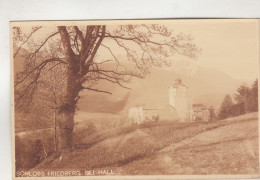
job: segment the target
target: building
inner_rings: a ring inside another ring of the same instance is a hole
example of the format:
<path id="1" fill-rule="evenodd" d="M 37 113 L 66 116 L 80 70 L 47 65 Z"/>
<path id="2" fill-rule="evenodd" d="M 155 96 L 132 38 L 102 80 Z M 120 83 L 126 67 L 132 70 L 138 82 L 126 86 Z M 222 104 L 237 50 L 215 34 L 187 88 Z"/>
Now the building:
<path id="1" fill-rule="evenodd" d="M 214 116 L 214 109 L 212 108 L 207 108 L 205 105 L 201 104 L 193 104 L 192 108 L 193 112 L 194 120 L 196 122 L 208 122 L 213 121 L 215 117 Z"/>
<path id="2" fill-rule="evenodd" d="M 187 88 L 182 82 L 179 78 L 175 83 L 175 84 L 169 87 L 169 105 L 172 109 L 172 110 L 176 111 L 177 114 L 181 122 L 189 122 L 190 120 L 190 112 L 188 107 Z"/>
<path id="3" fill-rule="evenodd" d="M 141 124 L 145 122 L 155 121 L 162 120 L 169 121 L 173 121 L 185 123 L 194 122 L 207 122 L 215 120 L 214 109 L 212 108 L 208 108 L 202 104 L 192 104 L 191 100 L 188 96 L 187 91 L 188 93 L 188 87 L 182 83 L 182 80 L 178 79 L 173 85 L 168 87 L 168 97 L 166 93 L 163 99 L 164 105 L 159 105 L 152 101 L 147 103 L 144 102 L 141 104 L 130 107 L 128 114 L 128 119 L 131 124 Z M 167 101 L 168 98 L 168 102 Z"/>
<path id="4" fill-rule="evenodd" d="M 144 114 L 144 121 L 158 121 L 160 117 L 159 114 L 158 109 L 149 108 L 145 108 L 144 110 L 143 108 Z"/>
<path id="5" fill-rule="evenodd" d="M 141 124 L 144 122 L 144 115 L 143 108 L 140 106 L 133 106 L 135 107 L 131 107 L 128 111 L 128 120 L 132 125 L 136 125 Z"/>

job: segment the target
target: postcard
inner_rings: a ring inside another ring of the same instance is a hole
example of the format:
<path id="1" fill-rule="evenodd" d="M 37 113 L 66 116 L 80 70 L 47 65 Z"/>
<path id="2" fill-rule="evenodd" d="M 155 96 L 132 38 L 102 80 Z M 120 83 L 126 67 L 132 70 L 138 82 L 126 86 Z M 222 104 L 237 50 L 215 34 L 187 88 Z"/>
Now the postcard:
<path id="1" fill-rule="evenodd" d="M 259 19 L 162 19 L 160 20 L 118 20 L 96 21 L 28 21 L 10 23 L 12 98 L 12 147 L 13 179 L 156 179 L 200 179 L 259 178 L 259 131 L 258 108 L 258 84 L 260 45 Z"/>

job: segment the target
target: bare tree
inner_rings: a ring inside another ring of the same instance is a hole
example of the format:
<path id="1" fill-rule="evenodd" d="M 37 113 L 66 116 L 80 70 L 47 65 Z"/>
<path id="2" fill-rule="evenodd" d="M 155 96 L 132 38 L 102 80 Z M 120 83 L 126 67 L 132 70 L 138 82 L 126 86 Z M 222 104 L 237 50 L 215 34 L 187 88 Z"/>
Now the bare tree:
<path id="1" fill-rule="evenodd" d="M 152 66 L 157 66 L 170 65 L 170 61 L 166 58 L 172 55 L 177 54 L 194 59 L 200 51 L 194 43 L 192 38 L 188 35 L 181 34 L 175 34 L 165 26 L 152 24 L 150 25 L 141 24 L 139 25 L 125 25 L 117 26 L 95 25 L 89 25 L 85 27 L 71 26 L 58 26 L 57 30 L 47 35 L 41 42 L 33 37 L 33 35 L 39 33 L 42 27 L 33 27 L 32 32 L 25 36 L 20 43 L 15 43 L 17 49 L 14 54 L 14 59 L 22 48 L 22 46 L 29 51 L 25 53 L 24 68 L 15 78 L 15 99 L 16 107 L 19 107 L 19 102 L 25 102 L 29 105 L 33 98 L 35 92 L 39 87 L 39 83 L 50 69 L 59 66 L 63 66 L 63 74 L 65 74 L 65 81 L 64 90 L 60 96 L 60 103 L 56 104 L 59 134 L 58 132 L 58 151 L 69 150 L 73 145 L 73 138 L 74 116 L 77 103 L 80 98 L 80 92 L 86 90 L 110 94 L 113 93 L 106 89 L 95 88 L 95 85 L 102 80 L 127 88 L 126 83 L 130 82 L 131 77 L 143 78 L 149 71 Z M 127 61 L 120 59 L 118 53 L 126 57 Z M 15 27 L 14 31 L 21 31 L 19 27 Z M 22 32 L 18 32 L 15 37 L 17 38 Z M 104 58 L 104 54 L 110 55 Z"/>
<path id="2" fill-rule="evenodd" d="M 65 92 L 66 74 L 64 73 L 65 67 L 63 66 L 53 66 L 57 64 L 53 64 L 51 63 L 45 66 L 48 71 L 43 71 L 41 76 L 45 78 L 37 85 L 41 88 L 38 91 L 40 95 L 38 98 L 48 102 L 49 111 L 51 111 L 53 121 L 53 129 L 54 135 L 53 133 L 54 141 L 54 150 L 57 151 L 57 118 L 58 114 L 57 112 L 59 107 L 62 103 L 62 97 Z"/>

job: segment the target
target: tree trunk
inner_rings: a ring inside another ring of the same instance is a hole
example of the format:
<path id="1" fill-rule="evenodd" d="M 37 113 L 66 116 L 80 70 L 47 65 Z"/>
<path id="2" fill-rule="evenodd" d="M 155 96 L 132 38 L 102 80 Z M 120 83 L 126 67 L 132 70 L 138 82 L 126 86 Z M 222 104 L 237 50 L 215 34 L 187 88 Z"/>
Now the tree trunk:
<path id="1" fill-rule="evenodd" d="M 65 26 L 58 26 L 59 34 L 60 32 L 61 39 L 64 49 L 66 60 L 68 64 L 67 69 L 67 77 L 66 88 L 63 100 L 63 104 L 59 107 L 58 117 L 59 115 L 58 124 L 58 130 L 59 128 L 58 137 L 58 151 L 64 151 L 71 150 L 71 149 L 73 145 L 73 135 L 74 121 L 74 117 L 76 106 L 76 102 L 75 98 L 78 97 L 78 94 L 80 90 L 81 85 L 80 87 L 78 76 L 79 67 L 79 63 L 71 47 L 70 40 L 68 33 Z"/>
<path id="2" fill-rule="evenodd" d="M 68 77 L 65 98 L 64 96 L 65 101 L 61 107 L 59 108 L 58 117 L 59 115 L 58 126 L 59 130 L 58 137 L 59 141 L 58 146 L 58 151 L 65 151 L 70 150 L 73 146 L 73 134 L 74 122 L 74 118 L 76 107 L 76 102 L 75 98 L 77 97 L 80 90 L 80 86 L 77 83 L 77 78 L 69 71 Z"/>
<path id="3" fill-rule="evenodd" d="M 55 101 L 54 112 L 54 149 L 56 153 L 57 149 L 57 111 L 56 113 L 57 109 L 56 111 L 57 106 Z"/>
<path id="4" fill-rule="evenodd" d="M 73 145 L 73 137 L 74 119 L 74 112 L 72 112 L 65 110 L 63 110 L 59 112 L 58 130 L 58 134 L 57 132 L 58 138 L 58 151 L 67 151 L 72 149 Z M 67 106 L 66 108 L 68 108 Z"/>
<path id="5" fill-rule="evenodd" d="M 73 134 L 74 122 L 74 118 L 76 107 L 76 99 L 78 96 L 81 87 L 79 83 L 78 77 L 76 73 L 75 68 L 72 67 L 74 66 L 68 66 L 66 88 L 65 93 L 63 99 L 63 104 L 59 107 L 58 116 L 58 130 L 59 128 L 58 135 L 58 151 L 64 151 L 71 150 L 73 146 Z"/>

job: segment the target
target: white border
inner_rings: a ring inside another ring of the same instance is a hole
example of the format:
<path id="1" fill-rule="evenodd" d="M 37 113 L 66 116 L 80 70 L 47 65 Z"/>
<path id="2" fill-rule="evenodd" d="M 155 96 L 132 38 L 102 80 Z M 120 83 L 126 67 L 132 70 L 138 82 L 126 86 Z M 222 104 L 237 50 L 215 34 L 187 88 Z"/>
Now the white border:
<path id="1" fill-rule="evenodd" d="M 164 18 L 260 18 L 260 0 L 94 0 L 43 0 L 39 1 L 33 0 L 0 0 L 0 58 L 0 118 L 0 179 L 7 180 L 11 179 L 11 146 L 10 93 L 10 68 L 9 33 L 9 21 L 28 20 L 77 20 L 100 19 L 140 19 L 155 18 L 159 19 Z"/>

